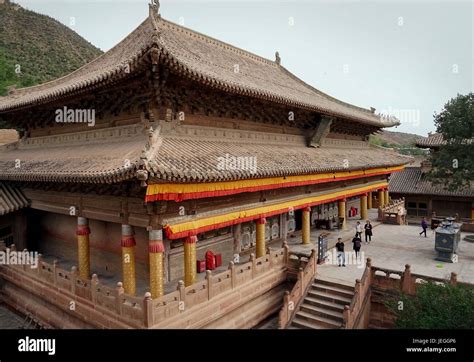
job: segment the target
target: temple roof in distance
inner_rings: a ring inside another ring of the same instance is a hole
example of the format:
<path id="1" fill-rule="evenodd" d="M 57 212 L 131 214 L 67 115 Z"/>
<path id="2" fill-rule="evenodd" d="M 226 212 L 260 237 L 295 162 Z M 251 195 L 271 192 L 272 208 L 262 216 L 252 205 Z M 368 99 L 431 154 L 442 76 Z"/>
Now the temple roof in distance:
<path id="1" fill-rule="evenodd" d="M 164 64 L 179 74 L 208 86 L 227 92 L 266 100 L 284 105 L 316 112 L 343 119 L 347 119 L 379 127 L 387 127 L 399 124 L 396 119 L 382 118 L 368 109 L 362 108 L 343 102 L 324 93 L 307 84 L 284 68 L 279 61 L 271 61 L 246 51 L 165 20 L 151 10 L 149 17 L 124 39 L 114 47 L 88 64 L 68 75 L 41 85 L 16 90 L 6 97 L 0 97 L 0 114 L 22 108 L 60 99 L 71 94 L 77 94 L 120 79 L 124 79 L 139 69 L 142 61 L 151 49 L 156 49 L 155 56 L 159 58 L 160 64 Z"/>
<path id="2" fill-rule="evenodd" d="M 434 184 L 427 180 L 426 179 L 422 171 L 421 167 L 406 167 L 403 171 L 394 173 L 390 177 L 389 184 L 389 188 L 392 193 L 409 194 L 431 195 L 442 196 L 467 197 L 474 197 L 474 187 L 456 191 L 450 191 L 446 189 L 444 184 Z"/>
<path id="3" fill-rule="evenodd" d="M 416 146 L 422 148 L 437 148 L 444 145 L 446 143 L 441 133 L 432 133 L 434 134 L 429 134 L 428 137 L 421 137 L 417 139 L 416 140 Z"/>

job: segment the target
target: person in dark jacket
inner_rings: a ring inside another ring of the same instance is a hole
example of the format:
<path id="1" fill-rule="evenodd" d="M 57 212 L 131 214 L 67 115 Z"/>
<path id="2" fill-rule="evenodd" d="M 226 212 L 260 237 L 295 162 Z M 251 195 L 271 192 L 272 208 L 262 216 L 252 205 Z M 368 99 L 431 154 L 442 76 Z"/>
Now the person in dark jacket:
<path id="1" fill-rule="evenodd" d="M 372 228 L 373 228 L 369 220 L 367 220 L 365 226 L 364 224 L 365 236 L 365 242 L 368 243 L 371 241 L 372 233 Z"/>
<path id="2" fill-rule="evenodd" d="M 353 247 L 354 252 L 355 250 L 356 258 L 358 258 L 360 254 L 361 242 L 361 238 L 357 236 L 352 239 Z"/>
<path id="3" fill-rule="evenodd" d="M 426 217 L 423 217 L 421 223 L 422 231 L 419 233 L 420 237 L 423 233 L 426 238 L 427 236 L 427 230 L 428 224 L 425 218 Z"/>
<path id="4" fill-rule="evenodd" d="M 345 267 L 345 260 L 344 243 L 342 242 L 342 238 L 338 238 L 338 240 L 336 244 L 337 256 L 338 266 L 341 267 L 341 266 Z"/>

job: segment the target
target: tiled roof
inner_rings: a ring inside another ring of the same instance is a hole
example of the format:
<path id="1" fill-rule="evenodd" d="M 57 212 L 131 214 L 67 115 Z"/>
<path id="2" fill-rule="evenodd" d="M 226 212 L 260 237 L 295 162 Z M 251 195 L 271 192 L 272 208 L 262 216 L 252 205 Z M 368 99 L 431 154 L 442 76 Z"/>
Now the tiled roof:
<path id="1" fill-rule="evenodd" d="M 0 147 L 0 179 L 3 180 L 67 182 L 95 182 L 110 183 L 122 181 L 134 177 L 143 150 L 147 143 L 147 135 L 138 133 L 135 128 L 125 127 L 120 127 L 110 131 L 110 135 L 105 130 L 101 135 L 90 131 L 90 138 L 86 131 L 82 134 L 70 134 L 32 138 Z M 130 133 L 124 131 L 122 136 L 114 135 L 125 129 L 135 131 Z"/>
<path id="2" fill-rule="evenodd" d="M 403 171 L 394 173 L 390 176 L 389 185 L 390 192 L 404 194 L 421 194 L 426 195 L 470 197 L 474 197 L 474 189 L 473 187 L 457 191 L 450 191 L 446 189 L 443 184 L 433 184 L 429 181 L 425 179 L 420 167 L 407 167 Z"/>
<path id="3" fill-rule="evenodd" d="M 441 133 L 433 133 L 435 134 L 431 134 L 427 137 L 421 137 L 416 140 L 416 146 L 423 148 L 439 147 L 445 144 L 447 142 L 445 142 Z"/>
<path id="4" fill-rule="evenodd" d="M 377 148 L 338 148 L 326 147 L 316 148 L 306 147 L 303 140 L 299 143 L 288 144 L 282 143 L 267 143 L 263 141 L 249 143 L 231 139 L 205 139 L 169 136 L 162 138 L 162 143 L 158 153 L 148 157 L 147 165 L 152 177 L 161 180 L 177 182 L 208 182 L 296 175 L 314 174 L 332 171 L 346 171 L 382 167 L 388 167 L 401 165 L 409 163 L 413 158 Z M 238 166 L 240 157 L 240 166 L 234 167 L 232 162 L 235 161 Z"/>
<path id="5" fill-rule="evenodd" d="M 226 137 L 219 134 L 233 131 L 217 130 L 215 136 L 184 136 L 163 132 L 161 127 L 157 127 L 151 136 L 141 125 L 135 125 L 85 132 L 78 134 L 68 134 L 26 139 L 0 148 L 0 180 L 64 182 L 91 182 L 112 183 L 134 178 L 141 163 L 153 179 L 180 182 L 205 182 L 320 173 L 327 171 L 346 171 L 379 167 L 397 166 L 410 162 L 412 158 L 377 148 L 357 146 L 349 148 L 326 146 L 319 148 L 307 147 L 303 136 L 285 135 L 250 132 L 246 136 L 254 139 L 238 139 L 236 134 Z M 239 164 L 243 167 L 231 166 L 234 157 L 247 162 Z M 230 163 L 222 163 L 226 156 Z M 285 137 L 291 140 L 284 142 Z"/>
<path id="6" fill-rule="evenodd" d="M 386 127 L 398 124 L 396 120 L 381 118 L 369 110 L 340 101 L 316 89 L 302 81 L 279 64 L 250 53 L 165 20 L 150 13 L 149 17 L 135 30 L 121 42 L 113 48 L 93 61 L 74 72 L 56 80 L 34 87 L 19 89 L 7 97 L 0 97 L 0 112 L 62 98 L 66 95 L 89 89 L 113 80 L 126 77 L 136 69 L 140 58 L 153 47 L 159 51 L 159 60 L 178 73 L 208 86 L 227 92 L 253 97 L 297 108 L 318 112 L 343 119 L 349 119 L 379 127 Z"/>
<path id="7" fill-rule="evenodd" d="M 0 182 L 0 216 L 16 211 L 29 205 L 29 202 L 20 190 L 8 184 L 9 183 Z"/>

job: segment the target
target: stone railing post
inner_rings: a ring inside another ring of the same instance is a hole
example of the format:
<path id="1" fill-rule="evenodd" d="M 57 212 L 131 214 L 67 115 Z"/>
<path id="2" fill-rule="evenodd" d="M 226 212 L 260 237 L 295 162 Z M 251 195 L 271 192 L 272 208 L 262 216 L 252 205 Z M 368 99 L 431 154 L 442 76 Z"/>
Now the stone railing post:
<path id="1" fill-rule="evenodd" d="M 180 306 L 179 310 L 184 312 L 184 308 L 181 307 L 181 305 L 185 307 L 186 299 L 185 285 L 183 280 L 179 280 L 178 283 L 177 289 L 179 292 L 180 298 Z"/>
<path id="2" fill-rule="evenodd" d="M 289 309 L 289 301 L 290 295 L 289 291 L 285 291 L 283 299 L 283 305 L 279 315 L 279 329 L 283 329 L 285 328 L 287 323 L 288 323 Z"/>
<path id="3" fill-rule="evenodd" d="M 78 275 L 77 268 L 76 266 L 72 266 L 71 269 L 71 274 L 70 272 L 71 278 L 70 282 L 71 286 L 71 292 L 74 294 L 76 294 L 76 280 Z"/>
<path id="4" fill-rule="evenodd" d="M 115 297 L 116 311 L 120 316 L 122 313 L 122 299 L 121 297 L 124 293 L 123 283 L 121 282 L 117 282 L 117 286 L 115 290 Z"/>
<path id="5" fill-rule="evenodd" d="M 93 274 L 91 278 L 91 284 L 90 282 L 91 288 L 91 299 L 94 305 L 95 304 L 97 303 L 97 287 L 99 284 L 99 280 L 97 274 Z"/>
<path id="6" fill-rule="evenodd" d="M 145 327 L 148 328 L 152 326 L 154 318 L 153 317 L 153 303 L 150 292 L 146 292 L 144 296 L 143 303 L 143 322 Z"/>
<path id="7" fill-rule="evenodd" d="M 373 277 L 372 272 L 372 262 L 371 258 L 367 258 L 366 261 L 367 278 L 367 282 L 369 285 L 371 284 L 373 279 L 371 278 Z"/>
<path id="8" fill-rule="evenodd" d="M 311 251 L 310 262 L 312 262 L 312 267 L 313 275 L 316 274 L 317 266 L 316 257 L 317 253 L 316 249 L 312 249 Z"/>
<path id="9" fill-rule="evenodd" d="M 57 267 L 58 261 L 56 260 L 57 259 L 53 260 L 52 266 L 53 274 L 53 285 L 57 286 L 57 271 L 58 265 Z"/>
<path id="10" fill-rule="evenodd" d="M 284 256 L 284 261 L 285 265 L 288 265 L 289 261 L 289 249 L 288 245 L 286 241 L 283 242 Z"/>
<path id="11" fill-rule="evenodd" d="M 206 270 L 207 289 L 208 291 L 208 300 L 212 299 L 213 294 L 213 290 L 211 289 L 213 288 L 212 283 L 212 274 L 211 270 Z"/>
<path id="12" fill-rule="evenodd" d="M 305 284 L 304 283 L 304 272 L 303 268 L 300 267 L 298 271 L 298 281 L 299 281 L 301 286 L 300 290 L 300 294 L 302 298 L 304 295 Z"/>
<path id="13" fill-rule="evenodd" d="M 403 273 L 401 283 L 402 283 L 401 287 L 402 291 L 403 292 L 407 294 L 413 294 L 414 290 L 412 290 L 412 285 L 411 268 L 409 264 L 405 264 L 405 269 Z"/>
<path id="14" fill-rule="evenodd" d="M 457 273 L 453 272 L 451 272 L 450 283 L 453 286 L 457 285 Z"/>
<path id="15" fill-rule="evenodd" d="M 230 260 L 228 269 L 230 270 L 231 276 L 231 286 L 233 290 L 236 286 L 236 280 L 235 265 L 233 261 L 231 261 Z"/>
<path id="16" fill-rule="evenodd" d="M 343 318 L 345 322 L 345 324 L 344 328 L 347 329 L 351 329 L 352 327 L 350 319 L 351 313 L 350 314 L 350 309 L 348 305 L 345 305 L 344 308 L 343 314 Z"/>
<path id="17" fill-rule="evenodd" d="M 252 279 L 254 279 L 256 275 L 256 261 L 255 254 L 252 253 L 250 256 L 251 268 L 251 275 Z"/>
<path id="18" fill-rule="evenodd" d="M 38 257 L 38 259 L 37 263 L 38 261 L 37 273 L 40 278 L 41 278 L 42 272 L 42 266 L 43 258 L 42 254 L 38 254 L 37 259 Z"/>
<path id="19" fill-rule="evenodd" d="M 360 279 L 356 279 L 355 284 L 355 290 L 354 297 L 357 304 L 357 311 L 356 316 L 359 311 L 361 307 L 361 285 L 361 281 Z"/>

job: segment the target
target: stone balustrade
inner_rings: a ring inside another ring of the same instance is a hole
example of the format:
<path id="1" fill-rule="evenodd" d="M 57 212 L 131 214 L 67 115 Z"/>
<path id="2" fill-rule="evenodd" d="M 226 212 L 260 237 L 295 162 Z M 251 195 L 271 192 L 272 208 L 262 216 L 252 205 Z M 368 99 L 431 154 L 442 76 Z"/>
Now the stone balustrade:
<path id="1" fill-rule="evenodd" d="M 405 206 L 405 197 L 397 200 L 391 200 L 389 204 L 388 204 L 383 207 L 378 207 L 378 221 L 385 223 L 390 223 L 394 224 L 403 225 L 406 223 L 406 212 L 402 215 L 399 214 L 400 207 L 401 208 L 406 211 Z"/>
<path id="2" fill-rule="evenodd" d="M 349 306 L 345 305 L 343 313 L 343 327 L 347 329 L 351 329 L 356 328 L 361 315 L 366 307 L 370 293 L 370 287 L 372 282 L 372 278 L 371 259 L 367 257 L 366 267 L 362 276 L 361 279 L 356 279 L 354 293 L 354 295 Z"/>
<path id="3" fill-rule="evenodd" d="M 304 268 L 300 267 L 297 274 L 297 279 L 290 293 L 286 290 L 283 301 L 283 306 L 279 314 L 279 328 L 283 329 L 288 326 L 297 310 L 299 303 L 303 300 L 307 290 L 312 283 L 317 272 L 317 253 L 315 249 L 312 249 L 310 257 L 297 254 L 289 254 L 289 261 L 296 262 L 299 264 L 305 259 L 307 260 Z"/>
<path id="4" fill-rule="evenodd" d="M 269 274 L 274 269 L 286 267 L 288 260 L 288 247 L 286 246 L 278 250 L 268 250 L 266 255 L 257 258 L 252 254 L 249 262 L 239 265 L 230 262 L 228 270 L 215 274 L 208 270 L 205 279 L 186 287 L 182 281 L 178 282 L 177 290 L 153 300 L 150 293 L 146 293 L 144 297 L 135 297 L 124 293 L 123 285 L 120 281 L 115 288 L 104 285 L 95 274 L 88 280 L 79 277 L 76 267 L 72 267 L 70 271 L 58 267 L 57 262 L 49 263 L 43 260 L 42 256 L 38 253 L 38 267 L 34 269 L 26 265 L 8 265 L 0 266 L 0 276 L 11 279 L 22 278 L 22 283 L 29 279 L 44 284 L 62 292 L 73 295 L 78 303 L 83 302 L 87 305 L 109 312 L 116 316 L 120 321 L 133 328 L 140 327 L 150 328 L 183 312 L 247 284 L 263 275 Z M 45 293 L 41 297 L 54 301 L 54 292 L 49 295 Z M 6 251 L 5 243 L 0 243 L 0 251 Z M 9 250 L 15 251 L 14 244 Z"/>

